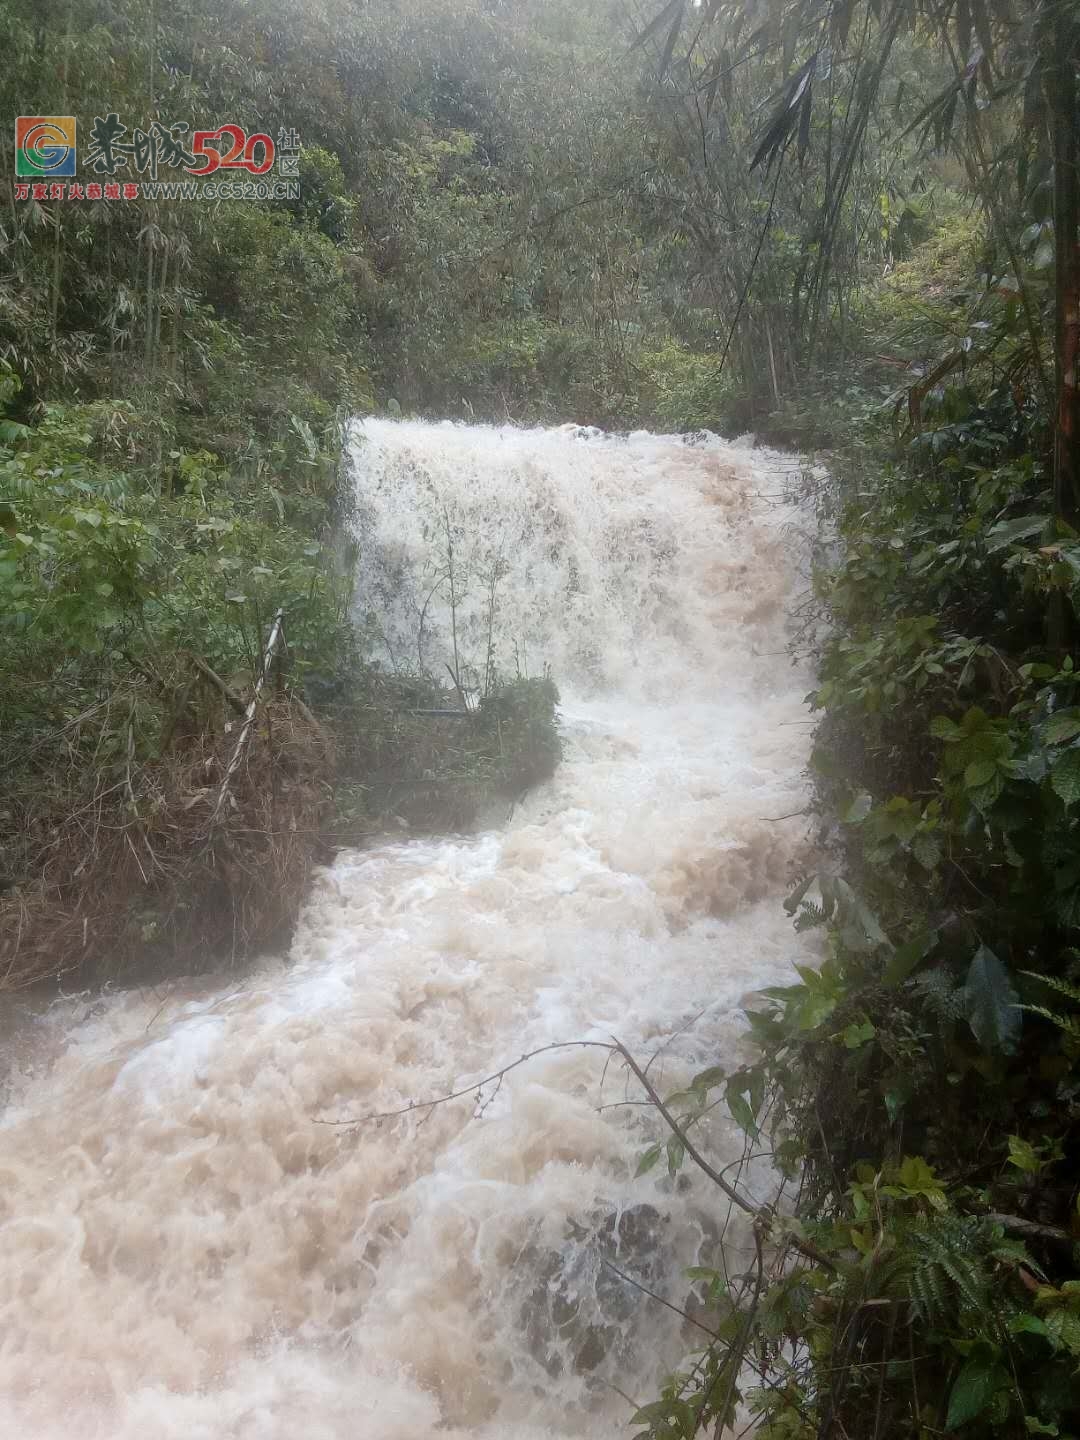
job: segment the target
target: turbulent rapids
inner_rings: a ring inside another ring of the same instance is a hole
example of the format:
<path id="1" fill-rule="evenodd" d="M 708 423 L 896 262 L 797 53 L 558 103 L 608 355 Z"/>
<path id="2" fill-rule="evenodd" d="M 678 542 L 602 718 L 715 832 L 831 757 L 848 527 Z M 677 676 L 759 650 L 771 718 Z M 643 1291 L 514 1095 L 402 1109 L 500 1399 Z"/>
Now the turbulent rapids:
<path id="1" fill-rule="evenodd" d="M 616 1436 L 695 1341 L 681 1319 L 610 1269 L 683 1306 L 685 1266 L 714 1259 L 725 1212 L 700 1176 L 633 1175 L 639 1154 L 661 1131 L 622 1071 L 588 1049 L 543 1053 L 476 1098 L 354 1128 L 321 1122 L 385 1112 L 465 1086 L 523 1053 L 558 1041 L 618 1038 L 644 1060 L 666 1044 L 652 1071 L 666 1090 L 703 1065 L 737 1061 L 746 992 L 787 979 L 799 943 L 778 901 L 804 839 L 803 807 L 807 682 L 784 654 L 802 552 L 786 457 L 715 440 L 366 421 L 355 433 L 360 622 L 386 665 L 458 666 L 463 676 L 549 667 L 560 689 L 565 757 L 555 776 L 470 838 L 400 840 L 340 856 L 318 881 L 290 952 L 238 977 L 64 1001 L 25 1014 L 3 1041 L 12 1065 L 0 1138 L 0 1436 L 31 1440 L 377 1440 L 530 1440 Z M 701 1132 L 720 1164 L 742 1153 L 741 1139 L 719 1108 Z M 724 1237 L 736 1267 L 747 1236 L 732 1221 Z"/>

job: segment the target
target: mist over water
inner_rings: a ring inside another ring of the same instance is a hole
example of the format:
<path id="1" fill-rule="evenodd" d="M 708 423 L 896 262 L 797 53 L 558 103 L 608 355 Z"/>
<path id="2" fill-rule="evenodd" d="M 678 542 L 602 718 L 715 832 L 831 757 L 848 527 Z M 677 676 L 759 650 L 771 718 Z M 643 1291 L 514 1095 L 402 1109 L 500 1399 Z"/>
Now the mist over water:
<path id="1" fill-rule="evenodd" d="M 453 1440 L 599 1440 L 626 1432 L 629 1396 L 642 1404 L 696 1340 L 679 1318 L 619 1278 L 604 1260 L 680 1306 L 689 1292 L 680 1268 L 714 1261 L 726 1211 L 697 1175 L 632 1177 L 640 1152 L 661 1132 L 646 1109 L 614 1104 L 641 1096 L 600 1052 L 580 1049 L 541 1054 L 475 1099 L 353 1129 L 318 1122 L 386 1111 L 469 1084 L 526 1051 L 559 1041 L 618 1037 L 644 1060 L 670 1039 L 651 1072 L 665 1091 L 706 1064 L 739 1062 L 742 998 L 787 976 L 800 946 L 778 901 L 804 841 L 804 794 L 806 677 L 783 654 L 799 569 L 798 515 L 785 496 L 788 458 L 715 440 L 366 421 L 355 434 L 360 623 L 377 618 L 372 645 L 388 665 L 453 664 L 454 628 L 465 679 L 549 665 L 561 692 L 565 758 L 556 775 L 474 837 L 400 841 L 342 855 L 318 880 L 290 952 L 241 976 L 69 1001 L 26 1016 L 4 1041 L 12 1058 L 9 1105 L 0 1124 L 0 1435 L 36 1440 L 420 1440 L 436 1432 Z M 741 1154 L 742 1140 L 718 1107 L 700 1135 L 720 1164 Z M 735 1221 L 726 1228 L 729 1265 L 738 1272 L 748 1239 Z"/>

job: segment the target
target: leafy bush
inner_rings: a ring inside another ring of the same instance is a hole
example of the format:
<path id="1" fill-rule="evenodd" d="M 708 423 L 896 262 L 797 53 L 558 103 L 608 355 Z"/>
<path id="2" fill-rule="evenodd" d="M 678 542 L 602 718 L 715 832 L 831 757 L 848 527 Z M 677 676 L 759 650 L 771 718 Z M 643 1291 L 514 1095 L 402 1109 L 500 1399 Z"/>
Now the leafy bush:
<path id="1" fill-rule="evenodd" d="M 1023 390 L 969 380 L 941 386 L 898 452 L 879 431 L 876 460 L 863 442 L 836 461 L 837 479 L 821 506 L 834 540 L 822 548 L 814 584 L 823 634 L 813 706 L 821 716 L 812 755 L 822 821 L 822 866 L 796 886 L 787 904 L 797 930 L 825 932 L 821 965 L 798 968 L 797 983 L 769 990 L 748 1017 L 758 1059 L 731 1074 L 712 1067 L 668 1104 L 684 1137 L 720 1096 L 755 1148 L 769 1146 L 778 1169 L 800 1187 L 793 1217 L 756 1212 L 757 1262 L 747 1276 L 727 1279 L 723 1266 L 694 1272 L 713 1308 L 717 1339 L 637 1417 L 648 1437 L 691 1436 L 707 1423 L 732 1423 L 739 1394 L 754 1408 L 763 1437 L 1075 1434 L 1080 1420 L 1080 1223 L 1077 1219 L 1080 1161 L 1073 1138 L 1080 1115 L 1080 676 L 1073 644 L 1080 612 L 1080 557 L 1072 528 L 1051 518 L 1042 416 Z M 675 1169 L 685 1161 L 680 1137 L 669 1142 Z"/>
<path id="2" fill-rule="evenodd" d="M 276 728 L 260 719 L 244 763 L 261 756 L 262 781 L 228 784 L 221 751 L 230 747 L 228 715 L 245 707 L 247 689 L 261 673 L 263 647 L 275 613 L 286 615 L 287 652 L 275 659 L 280 689 L 316 668 L 343 662 L 356 643 L 347 616 L 349 577 L 338 574 L 310 527 L 331 514 L 332 459 L 297 416 L 293 434 L 311 448 L 309 488 L 263 471 L 259 486 L 206 451 L 176 450 L 134 465 L 147 418 L 129 403 L 46 406 L 38 424 L 4 421 L 0 451 L 0 764 L 3 768 L 0 919 L 7 984 L 108 958 L 114 974 L 138 951 L 214 955 L 213 943 L 235 952 L 266 941 L 300 900 L 315 851 L 329 757 L 317 724 L 278 702 Z M 227 797 L 226 818 L 243 817 L 247 839 L 233 836 L 233 882 L 192 858 L 204 851 Z M 239 849 L 261 834 L 269 851 L 248 867 L 235 864 Z M 242 874 L 263 875 L 275 894 L 266 895 L 238 883 Z M 263 810 L 261 787 L 283 808 Z M 119 924 L 126 909 L 143 919 L 131 926 Z M 18 383 L 8 375 L 7 399 L 15 401 Z"/>
<path id="3" fill-rule="evenodd" d="M 727 403 L 730 399 L 730 382 L 725 382 L 719 369 L 718 357 L 694 352 L 670 340 L 661 347 L 644 351 L 639 362 L 643 376 L 643 404 L 655 417 L 660 427 L 674 431 L 717 430 L 725 429 Z"/>

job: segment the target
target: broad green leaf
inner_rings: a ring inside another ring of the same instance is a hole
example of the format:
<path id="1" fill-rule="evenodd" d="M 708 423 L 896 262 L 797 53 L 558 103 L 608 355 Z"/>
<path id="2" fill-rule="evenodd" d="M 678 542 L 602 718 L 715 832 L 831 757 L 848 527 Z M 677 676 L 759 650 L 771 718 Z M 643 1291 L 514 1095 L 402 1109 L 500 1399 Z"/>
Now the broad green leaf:
<path id="1" fill-rule="evenodd" d="M 922 1156 L 906 1156 L 903 1160 L 898 1173 L 900 1182 L 906 1188 L 912 1190 L 920 1190 L 930 1187 L 941 1188 L 932 1168 Z"/>
<path id="2" fill-rule="evenodd" d="M 1044 1163 L 1032 1145 L 1021 1137 L 1017 1135 L 1010 1135 L 1008 1139 L 1009 1155 L 1009 1163 L 1026 1173 L 1037 1174 L 1042 1169 Z"/>
<path id="3" fill-rule="evenodd" d="M 997 1361 L 978 1351 L 968 1359 L 959 1374 L 951 1390 L 945 1428 L 950 1431 L 968 1423 L 977 1417 L 987 1408 L 998 1388 L 1007 1381 L 1007 1376 Z"/>
<path id="4" fill-rule="evenodd" d="M 655 1421 L 666 1419 L 668 1412 L 668 1404 L 666 1400 L 650 1402 L 650 1403 L 640 1408 L 631 1418 L 629 1423 L 633 1425 L 639 1424 L 650 1425 Z"/>
<path id="5" fill-rule="evenodd" d="M 937 931 L 908 942 L 896 949 L 892 955 L 882 975 L 882 983 L 887 987 L 894 987 L 907 979 L 937 941 Z"/>
<path id="6" fill-rule="evenodd" d="M 1013 1053 L 1020 1033 L 1022 1018 L 1018 997 L 1005 967 L 997 956 L 985 945 L 980 945 L 970 965 L 963 993 L 966 1017 L 975 1037 L 985 1049 L 1005 1053 Z"/>
<path id="7" fill-rule="evenodd" d="M 741 1129 L 753 1138 L 757 1138 L 758 1130 L 753 1111 L 744 1095 L 729 1089 L 726 1094 L 727 1103 L 732 1116 Z"/>
<path id="8" fill-rule="evenodd" d="M 848 917 L 860 927 L 870 945 L 888 945 L 889 941 L 876 917 L 863 901 L 842 878 L 835 877 L 834 882 L 837 902 Z"/>
<path id="9" fill-rule="evenodd" d="M 990 809 L 1000 796 L 1004 788 L 1004 779 L 1000 771 L 995 769 L 994 773 L 988 781 L 968 791 L 968 799 L 980 812 L 985 813 Z"/>
<path id="10" fill-rule="evenodd" d="M 1073 715 L 1060 714 L 1051 718 L 1046 728 L 1046 739 L 1048 743 L 1057 744 L 1072 739 L 1080 733 L 1080 719 Z"/>
<path id="11" fill-rule="evenodd" d="M 964 772 L 964 783 L 971 790 L 985 785 L 994 779 L 998 768 L 993 760 L 986 759 L 974 761 L 967 766 Z"/>
<path id="12" fill-rule="evenodd" d="M 995 553 L 1018 541 L 1030 538 L 1040 533 L 1047 525 L 1050 517 L 1046 515 L 1031 515 L 1001 522 L 991 528 L 987 534 L 986 545 L 988 553 Z"/>
<path id="13" fill-rule="evenodd" d="M 849 1233 L 853 1247 L 864 1255 L 869 1253 L 873 1247 L 874 1239 L 872 1232 L 867 1229 L 862 1229 L 852 1226 Z"/>
<path id="14" fill-rule="evenodd" d="M 839 997 L 823 993 L 810 993 L 798 1008 L 797 1013 L 799 1030 L 806 1031 L 815 1029 L 831 1016 L 836 1007 Z M 853 944 L 849 944 L 849 948 L 855 948 Z"/>
<path id="15" fill-rule="evenodd" d="M 1080 1317 L 1070 1309 L 1059 1308 L 1051 1311 L 1045 1316 L 1048 1337 L 1055 1350 L 1064 1350 L 1074 1356 L 1080 1357 Z"/>
<path id="16" fill-rule="evenodd" d="M 1051 787 L 1068 807 L 1080 799 L 1080 749 L 1069 749 L 1059 755 L 1051 767 Z"/>

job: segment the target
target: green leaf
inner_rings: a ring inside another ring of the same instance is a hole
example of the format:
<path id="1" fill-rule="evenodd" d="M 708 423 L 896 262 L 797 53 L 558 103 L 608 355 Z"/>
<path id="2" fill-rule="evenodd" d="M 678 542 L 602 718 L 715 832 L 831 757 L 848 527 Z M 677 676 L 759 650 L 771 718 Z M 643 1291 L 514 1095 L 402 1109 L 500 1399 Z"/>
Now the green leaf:
<path id="1" fill-rule="evenodd" d="M 967 766 L 964 772 L 964 783 L 970 790 L 986 785 L 995 778 L 997 771 L 996 763 L 991 759 L 975 760 Z"/>
<path id="2" fill-rule="evenodd" d="M 832 1015 L 838 1003 L 838 997 L 823 993 L 809 993 L 798 1008 L 797 1013 L 798 1028 L 802 1031 L 814 1030 Z"/>
<path id="3" fill-rule="evenodd" d="M 681 1166 L 685 1155 L 685 1145 L 678 1137 L 673 1136 L 666 1144 L 667 1160 L 667 1165 L 669 1176 L 674 1177 Z"/>
<path id="4" fill-rule="evenodd" d="M 986 538 L 986 548 L 989 553 L 995 553 L 1018 541 L 1030 538 L 1040 533 L 1049 522 L 1050 517 L 1046 515 L 1031 515 L 1001 522 L 990 529 Z"/>
<path id="5" fill-rule="evenodd" d="M 638 1410 L 631 1418 L 629 1423 L 633 1425 L 638 1424 L 652 1425 L 653 1422 L 665 1419 L 668 1413 L 668 1403 L 665 1399 L 649 1403 Z"/>
<path id="6" fill-rule="evenodd" d="M 1004 779 L 997 769 L 989 781 L 968 791 L 968 797 L 972 804 L 980 811 L 984 813 L 989 810 L 1000 796 L 1004 788 Z"/>
<path id="7" fill-rule="evenodd" d="M 861 1024 L 850 1024 L 840 1033 L 845 1047 L 850 1050 L 858 1049 L 873 1039 L 877 1032 L 875 1027 L 870 1021 L 866 1021 Z"/>
<path id="8" fill-rule="evenodd" d="M 1051 787 L 1068 807 L 1080 799 L 1080 749 L 1070 749 L 1060 754 L 1051 769 Z"/>
<path id="9" fill-rule="evenodd" d="M 911 974 L 937 941 L 937 931 L 918 937 L 897 948 L 891 957 L 882 975 L 882 984 L 890 988 L 902 983 Z"/>
<path id="10" fill-rule="evenodd" d="M 1036 1416 L 1025 1415 L 1025 1427 L 1028 1434 L 1040 1435 L 1059 1436 L 1060 1432 L 1056 1424 L 1042 1422 Z"/>
<path id="11" fill-rule="evenodd" d="M 730 1113 L 740 1128 L 753 1138 L 757 1138 L 759 1132 L 753 1110 L 743 1094 L 736 1092 L 730 1085 L 726 1093 L 726 1098 Z"/>
<path id="12" fill-rule="evenodd" d="M 964 987 L 963 996 L 967 1020 L 976 1038 L 985 1049 L 1008 1054 L 1014 1052 L 1022 1021 L 1019 999 L 1004 965 L 988 947 L 981 945 L 972 960 Z"/>
<path id="13" fill-rule="evenodd" d="M 910 1080 L 906 1078 L 897 1078 L 884 1093 L 884 1102 L 890 1122 L 895 1123 L 901 1114 L 904 1107 L 914 1092 L 914 1088 Z"/>
<path id="14" fill-rule="evenodd" d="M 1080 733 L 1080 719 L 1073 715 L 1058 714 L 1052 717 L 1046 728 L 1046 737 L 1047 743 L 1056 744 L 1072 739 Z"/>
<path id="15" fill-rule="evenodd" d="M 983 1352 L 976 1352 L 967 1361 L 959 1373 L 951 1391 L 945 1429 L 952 1430 L 973 1420 L 987 1408 L 997 1390 L 1008 1379 L 996 1359 L 988 1358 Z"/>
<path id="16" fill-rule="evenodd" d="M 1055 1350 L 1067 1350 L 1072 1356 L 1080 1356 L 1080 1317 L 1070 1310 L 1058 1308 L 1047 1314 L 1045 1318 L 1049 1340 Z"/>
<path id="17" fill-rule="evenodd" d="M 1018 1135 L 1010 1135 L 1008 1139 L 1009 1155 L 1009 1163 L 1026 1173 L 1037 1174 L 1043 1169 L 1044 1161 L 1040 1158 L 1033 1145 Z"/>
<path id="18" fill-rule="evenodd" d="M 888 946 L 889 942 L 876 917 L 861 899 L 841 877 L 833 877 L 837 903 L 845 916 L 855 923 L 845 927 L 845 930 L 861 931 L 868 945 L 872 947 L 877 945 Z M 844 943 L 849 943 L 846 933 Z M 853 944 L 851 948 L 860 948 Z"/>
<path id="19" fill-rule="evenodd" d="M 659 1142 L 649 1147 L 641 1157 L 635 1172 L 635 1178 L 643 1176 L 656 1165 L 664 1151 L 665 1147 L 664 1142 Z"/>
<path id="20" fill-rule="evenodd" d="M 905 1156 L 898 1171 L 900 1183 L 906 1188 L 913 1191 L 920 1191 L 928 1187 L 942 1188 L 935 1177 L 933 1169 L 922 1156 Z"/>
<path id="21" fill-rule="evenodd" d="M 701 1093 L 707 1091 L 723 1082 L 726 1077 L 726 1070 L 720 1066 L 712 1066 L 694 1076 L 690 1084 L 691 1090 Z"/>
<path id="22" fill-rule="evenodd" d="M 1029 780 L 1038 785 L 1044 779 L 1047 771 L 1047 758 L 1042 752 L 1032 752 L 1007 763 L 1009 772 L 1014 778 Z"/>

